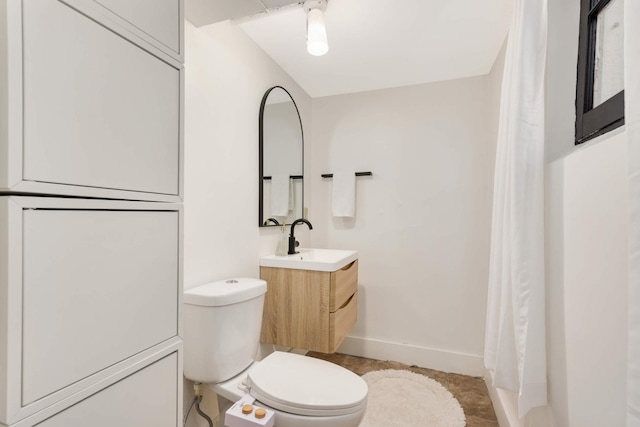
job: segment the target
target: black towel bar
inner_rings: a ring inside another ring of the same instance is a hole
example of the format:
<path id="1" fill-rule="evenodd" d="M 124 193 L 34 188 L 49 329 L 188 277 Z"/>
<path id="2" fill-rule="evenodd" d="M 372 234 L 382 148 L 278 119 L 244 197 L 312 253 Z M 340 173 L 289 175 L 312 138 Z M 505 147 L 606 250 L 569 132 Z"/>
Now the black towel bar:
<path id="1" fill-rule="evenodd" d="M 366 172 L 355 172 L 355 176 L 372 176 L 372 172 L 368 171 Z M 333 174 L 322 174 L 321 177 L 324 178 L 333 178 Z"/>
<path id="2" fill-rule="evenodd" d="M 290 179 L 303 179 L 303 176 L 301 175 L 290 175 Z M 270 176 L 263 176 L 263 180 L 270 180 L 273 178 Z"/>

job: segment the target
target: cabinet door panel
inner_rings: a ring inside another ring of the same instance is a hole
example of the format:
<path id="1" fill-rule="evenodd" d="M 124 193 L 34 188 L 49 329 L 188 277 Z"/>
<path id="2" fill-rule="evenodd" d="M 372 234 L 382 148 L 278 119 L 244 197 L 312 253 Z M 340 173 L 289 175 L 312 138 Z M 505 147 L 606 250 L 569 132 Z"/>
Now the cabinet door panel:
<path id="1" fill-rule="evenodd" d="M 178 358 L 174 353 L 62 412 L 36 425 L 45 427 L 177 427 L 177 402 L 178 398 L 177 369 Z"/>
<path id="2" fill-rule="evenodd" d="M 267 291 L 265 298 L 261 335 L 261 342 L 263 342 L 309 350 L 327 352 L 328 345 L 329 325 L 330 272 L 264 267 L 260 267 L 260 277 L 267 282 Z"/>
<path id="3" fill-rule="evenodd" d="M 174 0 L 95 0 L 99 3 L 126 20 L 133 25 L 148 34 L 161 43 L 180 54 L 180 0 Z"/>
<path id="4" fill-rule="evenodd" d="M 162 211 L 53 210 L 38 209 L 24 211 L 23 276 L 23 302 L 22 405 L 30 403 L 178 334 L 178 306 L 179 219 L 177 212 Z"/>
<path id="5" fill-rule="evenodd" d="M 70 7 L 56 0 L 25 0 L 23 4 L 24 108 L 24 160 L 23 179 L 31 181 L 175 195 L 179 194 L 180 88 L 180 71 Z"/>

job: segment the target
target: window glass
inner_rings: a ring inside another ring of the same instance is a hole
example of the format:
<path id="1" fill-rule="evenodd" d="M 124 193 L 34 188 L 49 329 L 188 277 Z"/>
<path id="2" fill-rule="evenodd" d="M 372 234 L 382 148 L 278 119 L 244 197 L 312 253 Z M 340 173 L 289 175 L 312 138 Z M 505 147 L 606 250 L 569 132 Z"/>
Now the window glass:
<path id="1" fill-rule="evenodd" d="M 624 57 L 623 51 L 624 43 L 623 18 L 624 0 L 611 0 L 602 10 L 597 17 L 594 74 L 593 97 L 593 107 L 595 108 L 624 89 L 623 61 Z"/>
<path id="2" fill-rule="evenodd" d="M 611 131 L 624 124 L 624 31 L 623 26 L 624 0 L 580 0 L 580 26 L 577 71 L 576 104 L 576 124 L 575 143 L 580 144 Z M 634 2 L 640 0 L 625 0 Z"/>

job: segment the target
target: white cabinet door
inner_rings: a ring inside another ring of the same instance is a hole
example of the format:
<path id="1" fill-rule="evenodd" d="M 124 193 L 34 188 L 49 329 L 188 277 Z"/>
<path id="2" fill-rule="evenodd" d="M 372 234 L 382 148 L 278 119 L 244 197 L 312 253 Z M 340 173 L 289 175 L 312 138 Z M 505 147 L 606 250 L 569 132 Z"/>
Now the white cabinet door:
<path id="1" fill-rule="evenodd" d="M 181 65 L 153 54 L 75 9 L 57 0 L 24 0 L 22 9 L 23 77 L 23 181 L 109 190 L 122 190 L 176 196 L 180 194 L 181 86 Z"/>
<path id="2" fill-rule="evenodd" d="M 178 387 L 176 374 L 177 370 L 178 357 L 174 353 L 83 401 L 37 425 L 43 427 L 175 427 L 179 424 L 177 416 L 178 400 Z"/>
<path id="3" fill-rule="evenodd" d="M 30 427 L 58 413 L 171 353 L 178 354 L 178 383 L 180 396 L 182 381 L 181 355 L 182 257 L 182 206 L 177 204 L 44 197 L 0 196 L 0 333 L 0 425 Z"/>
<path id="4" fill-rule="evenodd" d="M 181 54 L 181 37 L 180 37 L 182 25 L 181 0 L 95 0 L 100 4 L 124 19 L 132 25 L 149 35 L 158 42 L 167 47 L 177 54 Z"/>
<path id="5" fill-rule="evenodd" d="M 179 220 L 177 212 L 149 211 L 38 209 L 24 211 L 23 280 L 22 404 L 26 405 L 170 338 L 178 335 L 178 294 Z"/>

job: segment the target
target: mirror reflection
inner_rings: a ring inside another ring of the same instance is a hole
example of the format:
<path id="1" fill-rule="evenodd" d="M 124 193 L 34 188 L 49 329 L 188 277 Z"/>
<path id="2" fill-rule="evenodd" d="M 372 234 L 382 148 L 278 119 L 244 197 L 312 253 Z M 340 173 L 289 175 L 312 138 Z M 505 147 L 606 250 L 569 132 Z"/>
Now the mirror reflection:
<path id="1" fill-rule="evenodd" d="M 259 121 L 259 226 L 274 226 L 284 224 L 291 224 L 295 219 L 303 217 L 303 134 L 302 125 L 297 107 L 291 95 L 283 87 L 275 86 L 266 92 L 261 103 Z"/>

